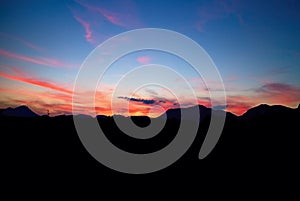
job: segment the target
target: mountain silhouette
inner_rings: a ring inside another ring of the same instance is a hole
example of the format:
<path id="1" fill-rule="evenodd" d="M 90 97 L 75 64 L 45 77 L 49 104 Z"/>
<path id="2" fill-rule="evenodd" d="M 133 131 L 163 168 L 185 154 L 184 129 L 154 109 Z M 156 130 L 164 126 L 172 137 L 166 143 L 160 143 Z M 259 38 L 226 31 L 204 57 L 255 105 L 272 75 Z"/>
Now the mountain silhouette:
<path id="1" fill-rule="evenodd" d="M 273 105 L 271 106 L 266 104 L 263 104 L 259 105 L 250 109 L 242 115 L 243 118 L 247 118 L 248 119 L 260 117 L 260 118 L 275 115 L 282 115 L 287 114 L 291 112 L 295 111 L 295 109 L 290 108 L 280 105 Z"/>
<path id="2" fill-rule="evenodd" d="M 139 176 L 138 178 L 162 177 L 166 175 L 172 177 L 186 177 L 195 179 L 202 182 L 207 181 L 216 181 L 220 179 L 227 181 L 235 181 L 239 183 L 251 183 L 261 181 L 262 178 L 267 181 L 279 180 L 283 183 L 289 182 L 285 178 L 293 178 L 300 173 L 298 161 L 300 151 L 299 140 L 299 130 L 300 110 L 281 106 L 260 105 L 250 109 L 240 117 L 226 111 L 226 119 L 222 135 L 212 152 L 203 160 L 198 159 L 199 151 L 207 134 L 210 123 L 212 109 L 200 105 L 189 108 L 177 109 L 171 109 L 166 112 L 167 119 L 164 128 L 154 137 L 147 139 L 138 139 L 127 135 L 116 124 L 113 117 L 100 115 L 95 118 L 82 115 L 63 115 L 45 118 L 34 113 L 25 105 L 14 109 L 10 108 L 2 110 L 0 117 L 1 139 L 1 147 L 3 155 L 2 161 L 4 172 L 13 172 L 8 180 L 32 180 L 36 179 L 37 183 L 57 181 L 64 177 L 69 181 L 89 178 L 100 182 L 106 177 L 123 177 L 130 179 L 132 175 L 123 174 L 105 167 L 93 158 L 83 146 L 75 128 L 73 118 L 78 118 L 84 121 L 94 123 L 96 118 L 103 132 L 109 141 L 118 148 L 130 153 L 139 154 L 153 153 L 162 149 L 170 144 L 176 136 L 181 122 L 181 111 L 188 111 L 198 107 L 200 114 L 199 128 L 196 137 L 191 146 L 183 156 L 173 164 L 163 170 L 149 174 Z M 130 117 L 124 117 L 120 115 L 115 115 L 119 120 L 131 118 L 137 126 L 146 127 L 151 121 L 160 121 L 164 115 L 154 118 L 140 116 Z M 187 121 L 192 120 L 193 116 L 186 115 Z M 225 114 L 223 110 L 218 110 L 216 114 Z M 19 118 L 24 116 L 34 116 L 37 118 Z"/>
<path id="3" fill-rule="evenodd" d="M 186 118 L 183 120 L 194 120 L 195 118 L 192 114 L 191 110 L 192 111 L 196 109 L 197 110 L 198 108 L 200 115 L 200 121 L 201 121 L 211 114 L 211 109 L 206 107 L 202 105 L 198 105 L 196 106 L 185 108 L 180 108 L 170 109 L 165 112 L 165 114 L 160 115 L 160 118 L 166 115 L 168 120 L 169 119 L 181 120 L 181 116 L 182 112 L 185 112 L 186 115 L 184 117 Z"/>
<path id="4" fill-rule="evenodd" d="M 38 115 L 28 108 L 27 106 L 23 105 L 15 108 L 12 108 L 10 107 L 6 109 L 2 109 L 0 112 L 0 115 L 3 116 L 20 117 L 36 117 L 40 115 Z"/>
<path id="5" fill-rule="evenodd" d="M 199 123 L 211 117 L 212 111 L 213 109 L 215 113 L 215 115 L 224 114 L 225 112 L 226 118 L 227 118 L 233 119 L 238 117 L 230 112 L 226 112 L 222 110 L 219 110 L 208 108 L 202 105 L 198 105 L 196 106 L 185 108 L 180 108 L 170 109 L 165 112 L 166 113 L 159 116 L 159 118 L 161 118 L 165 115 L 167 116 L 167 119 L 174 119 L 178 121 L 181 120 L 193 121 L 195 120 L 195 116 L 190 112 L 196 109 L 200 110 L 199 111 L 200 119 Z M 183 117 L 181 116 L 182 112 L 185 112 L 186 115 Z M 186 119 L 181 119 L 181 118 L 185 118 Z"/>

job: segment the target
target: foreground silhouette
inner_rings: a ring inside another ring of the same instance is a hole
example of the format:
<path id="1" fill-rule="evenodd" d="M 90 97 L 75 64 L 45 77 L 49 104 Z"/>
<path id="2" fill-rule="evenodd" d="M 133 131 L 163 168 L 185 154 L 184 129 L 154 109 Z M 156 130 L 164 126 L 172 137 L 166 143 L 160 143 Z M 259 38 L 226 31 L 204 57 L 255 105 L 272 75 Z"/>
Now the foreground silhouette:
<path id="1" fill-rule="evenodd" d="M 222 135 L 214 150 L 203 160 L 198 160 L 198 154 L 209 125 L 211 109 L 198 105 L 201 116 L 199 124 L 199 130 L 195 140 L 190 148 L 180 159 L 170 166 L 160 171 L 144 175 L 138 175 L 139 177 L 160 176 L 190 176 L 201 179 L 220 178 L 244 180 L 267 179 L 283 179 L 299 175 L 299 167 L 298 163 L 300 150 L 299 139 L 300 108 L 294 109 L 282 106 L 260 105 L 249 110 L 241 116 L 236 116 L 230 113 L 226 113 L 226 121 Z M 101 179 L 106 176 L 132 177 L 132 175 L 120 173 L 106 167 L 97 162 L 85 149 L 78 137 L 73 121 L 73 116 L 64 115 L 53 117 L 33 115 L 25 105 L 21 108 L 13 109 L 5 109 L 0 111 L 1 141 L 1 148 L 4 155 L 2 159 L 2 167 L 8 172 L 12 172 L 11 177 L 29 179 L 46 180 L 85 178 Z M 128 152 L 143 154 L 160 150 L 173 140 L 180 124 L 180 109 L 173 109 L 168 111 L 166 124 L 162 131 L 154 137 L 146 140 L 136 139 L 128 136 L 118 129 L 112 117 L 98 116 L 97 119 L 107 138 L 116 146 Z M 149 117 L 133 117 L 133 121 L 142 128 L 151 123 Z M 85 121 L 89 121 L 91 117 L 81 116 Z M 15 111 L 21 111 L 21 116 Z M 29 114 L 28 118 L 25 114 Z"/>

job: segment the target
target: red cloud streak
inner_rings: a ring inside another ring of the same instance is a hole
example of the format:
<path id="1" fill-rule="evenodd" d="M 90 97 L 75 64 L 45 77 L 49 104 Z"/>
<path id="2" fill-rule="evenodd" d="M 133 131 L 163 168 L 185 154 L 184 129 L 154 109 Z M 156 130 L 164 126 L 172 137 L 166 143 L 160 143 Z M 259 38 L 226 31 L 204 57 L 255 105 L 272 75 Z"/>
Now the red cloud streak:
<path id="1" fill-rule="evenodd" d="M 29 42 L 15 36 L 10 35 L 5 33 L 0 33 L 0 36 L 3 36 L 9 39 L 11 39 L 17 41 L 30 48 L 37 51 L 42 51 L 42 48 L 39 47 Z"/>
<path id="2" fill-rule="evenodd" d="M 36 80 L 28 78 L 21 77 L 12 75 L 2 72 L 0 72 L 0 76 L 5 78 L 8 79 L 19 81 L 31 84 L 42 87 L 54 90 L 65 93 L 71 94 L 73 93 L 72 91 L 55 85 L 47 82 Z"/>
<path id="3" fill-rule="evenodd" d="M 74 67 L 74 66 L 55 59 L 45 58 L 40 58 L 38 59 L 22 55 L 14 53 L 1 49 L 0 50 L 0 55 L 6 57 L 14 59 L 16 59 L 27 62 L 37 64 L 54 67 L 75 68 Z"/>

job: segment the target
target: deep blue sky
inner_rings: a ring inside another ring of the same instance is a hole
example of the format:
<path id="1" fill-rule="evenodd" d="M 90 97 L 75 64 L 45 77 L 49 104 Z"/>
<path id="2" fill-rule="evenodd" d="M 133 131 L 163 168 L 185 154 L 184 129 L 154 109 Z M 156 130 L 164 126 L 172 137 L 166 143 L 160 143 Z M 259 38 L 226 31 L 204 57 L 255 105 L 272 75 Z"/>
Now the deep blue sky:
<path id="1" fill-rule="evenodd" d="M 214 61 L 220 72 L 227 90 L 229 110 L 239 114 L 248 108 L 259 103 L 280 104 L 296 107 L 300 100 L 300 5 L 300 1 L 293 0 L 281 1 L 270 0 L 266 1 L 219 0 L 211 1 L 138 0 L 102 1 L 45 0 L 41 1 L 19 0 L 5 0 L 1 2 L 0 13 L 0 85 L 1 94 L 0 99 L 0 107 L 13 106 L 20 104 L 31 104 L 34 109 L 42 114 L 42 107 L 54 105 L 59 109 L 53 108 L 54 113 L 69 113 L 69 94 L 60 89 L 71 90 L 79 67 L 86 57 L 95 47 L 108 38 L 120 33 L 134 29 L 151 27 L 169 29 L 186 35 L 194 40 L 206 50 Z M 107 76 L 107 86 L 112 85 L 118 80 L 118 76 L 131 68 L 140 64 L 153 62 L 168 65 L 184 74 L 187 78 L 193 80 L 193 73 L 186 70 L 188 66 L 169 55 L 156 52 L 146 51 L 130 55 L 122 60 L 113 67 Z M 45 98 L 45 93 L 54 95 Z M 155 98 L 148 94 L 147 98 Z"/>

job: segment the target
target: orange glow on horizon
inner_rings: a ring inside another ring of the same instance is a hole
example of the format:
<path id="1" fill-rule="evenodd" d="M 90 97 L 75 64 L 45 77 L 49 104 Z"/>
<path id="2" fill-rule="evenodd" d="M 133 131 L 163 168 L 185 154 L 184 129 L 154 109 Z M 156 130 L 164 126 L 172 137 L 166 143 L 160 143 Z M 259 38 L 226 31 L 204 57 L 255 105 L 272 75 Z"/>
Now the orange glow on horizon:
<path id="1" fill-rule="evenodd" d="M 0 96 L 0 103 L 2 108 L 7 107 L 16 107 L 20 105 L 26 105 L 33 109 L 33 111 L 41 115 L 46 114 L 49 109 L 51 116 L 54 116 L 64 114 L 72 114 L 72 99 L 73 91 L 70 90 L 52 83 L 35 79 L 26 78 L 26 74 L 19 70 L 14 72 L 19 76 L 9 74 L 0 71 L 0 77 L 13 81 L 19 81 L 14 84 L 9 84 L 8 87 L 0 87 L 0 92 L 5 95 Z M 111 101 L 113 90 L 112 86 L 107 85 L 104 91 L 96 91 L 95 102 L 96 107 L 89 105 L 85 105 L 85 98 L 88 97 L 94 96 L 95 93 L 90 91 L 84 91 L 79 94 L 83 104 L 76 106 L 77 110 L 75 112 L 76 114 L 97 115 L 104 115 L 111 116 L 114 114 L 120 114 L 126 116 L 144 116 L 157 117 L 169 109 L 178 108 L 178 104 L 170 100 L 148 97 L 145 99 L 137 94 L 137 100 L 123 99 L 115 99 L 114 112 L 111 108 Z M 236 115 L 241 115 L 251 108 L 262 103 L 273 105 L 276 104 L 284 105 L 290 107 L 297 107 L 299 103 L 299 88 L 289 88 L 278 84 L 269 86 L 269 91 L 265 90 L 259 94 L 259 92 L 244 96 L 240 95 L 227 97 L 227 106 L 226 111 L 230 112 Z M 203 100 L 198 100 L 198 104 L 210 108 L 211 104 L 207 99 L 203 98 Z M 280 90 L 282 87 L 286 92 L 284 96 Z M 186 98 L 184 102 L 188 103 L 192 101 Z M 31 88 L 30 85 L 40 87 L 41 88 Z M 23 85 L 20 83 L 27 83 L 28 85 Z M 153 104 L 148 102 L 153 100 Z M 188 105 L 184 107 L 189 107 L 193 105 Z"/>

